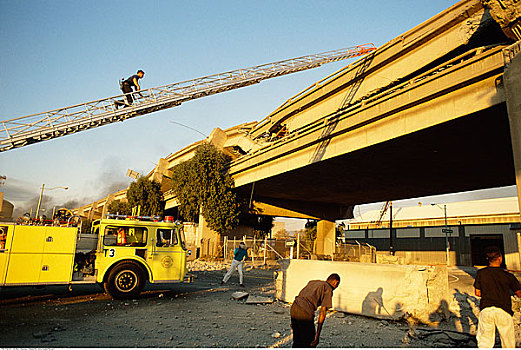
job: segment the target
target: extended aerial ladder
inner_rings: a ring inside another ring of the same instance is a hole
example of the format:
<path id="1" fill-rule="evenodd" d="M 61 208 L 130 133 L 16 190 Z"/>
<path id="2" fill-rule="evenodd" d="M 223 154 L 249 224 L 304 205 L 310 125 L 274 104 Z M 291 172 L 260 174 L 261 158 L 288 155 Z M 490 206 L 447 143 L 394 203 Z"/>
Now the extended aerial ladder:
<path id="1" fill-rule="evenodd" d="M 133 104 L 124 108 L 116 109 L 115 102 L 124 99 L 126 95 L 120 95 L 26 116 L 0 121 L 0 152 L 55 138 L 66 135 L 162 110 L 177 106 L 186 101 L 258 83 L 263 80 L 313 68 L 318 67 L 324 64 L 367 54 L 376 49 L 373 44 L 363 44 L 358 46 L 290 59 L 222 73 L 143 90 L 138 93 L 133 93 Z"/>

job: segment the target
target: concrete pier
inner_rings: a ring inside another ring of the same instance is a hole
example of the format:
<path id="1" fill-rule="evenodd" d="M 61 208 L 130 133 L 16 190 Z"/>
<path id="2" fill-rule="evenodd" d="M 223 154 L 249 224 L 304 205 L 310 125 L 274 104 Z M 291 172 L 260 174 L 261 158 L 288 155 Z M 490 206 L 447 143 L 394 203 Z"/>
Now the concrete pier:
<path id="1" fill-rule="evenodd" d="M 519 206 L 521 209 L 521 77 L 521 55 L 517 54 L 508 65 L 504 73 L 504 82 L 506 99 L 512 143 L 512 148 L 513 154 Z"/>

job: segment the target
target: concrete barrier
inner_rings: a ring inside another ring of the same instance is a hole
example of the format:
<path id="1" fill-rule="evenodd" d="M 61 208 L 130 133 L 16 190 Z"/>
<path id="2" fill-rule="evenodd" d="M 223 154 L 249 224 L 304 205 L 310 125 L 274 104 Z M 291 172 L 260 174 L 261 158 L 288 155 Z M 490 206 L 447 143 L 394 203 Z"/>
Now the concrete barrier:
<path id="1" fill-rule="evenodd" d="M 286 302 L 293 302 L 295 297 L 310 280 L 324 280 L 332 273 L 338 273 L 342 281 L 333 294 L 333 309 L 338 311 L 380 318 L 387 318 L 398 319 L 407 314 L 423 323 L 430 323 L 432 320 L 447 317 L 449 301 L 447 268 L 443 266 L 391 265 L 309 260 L 287 260 L 282 263 L 277 275 L 276 284 L 277 298 Z"/>

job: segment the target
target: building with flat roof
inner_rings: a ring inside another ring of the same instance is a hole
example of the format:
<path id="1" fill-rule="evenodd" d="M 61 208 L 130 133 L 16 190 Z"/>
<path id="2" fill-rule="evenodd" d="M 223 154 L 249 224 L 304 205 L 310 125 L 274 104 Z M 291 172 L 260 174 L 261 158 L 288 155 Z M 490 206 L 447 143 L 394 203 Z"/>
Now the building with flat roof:
<path id="1" fill-rule="evenodd" d="M 383 212 L 376 210 L 355 214 L 355 218 L 348 221 L 348 229 L 344 231 L 344 236 L 347 241 L 357 241 L 375 246 L 380 254 L 393 254 L 406 264 L 447 264 L 447 245 L 449 249 L 449 265 L 470 266 L 485 266 L 486 262 L 483 255 L 484 248 L 491 245 L 497 246 L 503 251 L 506 268 L 513 270 L 521 270 L 521 229 L 519 205 L 516 197 L 491 199 L 431 205 L 422 203 L 414 207 L 392 207 L 392 221 L 389 208 Z"/>

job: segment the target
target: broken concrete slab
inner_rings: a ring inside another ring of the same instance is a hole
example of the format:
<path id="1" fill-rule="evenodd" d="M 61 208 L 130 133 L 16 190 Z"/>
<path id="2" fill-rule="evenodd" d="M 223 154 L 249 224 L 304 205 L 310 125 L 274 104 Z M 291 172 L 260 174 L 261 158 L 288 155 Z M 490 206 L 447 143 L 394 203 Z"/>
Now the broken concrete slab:
<path id="1" fill-rule="evenodd" d="M 248 297 L 249 295 L 249 293 L 245 292 L 235 292 L 232 294 L 232 298 L 235 300 L 242 300 Z"/>
<path id="2" fill-rule="evenodd" d="M 446 266 L 394 265 L 387 265 L 344 262 L 305 260 L 298 260 L 294 259 L 281 264 L 281 269 L 277 274 L 276 285 L 277 289 L 276 297 L 282 301 L 291 302 L 304 286 L 311 280 L 324 280 L 332 273 L 338 273 L 342 281 L 333 294 L 333 310 L 379 318 L 399 319 L 406 314 L 423 323 L 429 323 L 431 315 L 446 312 L 449 298 L 448 287 L 448 276 Z"/>
<path id="3" fill-rule="evenodd" d="M 270 297 L 251 295 L 250 295 L 245 302 L 247 304 L 270 304 L 274 302 L 274 299 Z"/>

